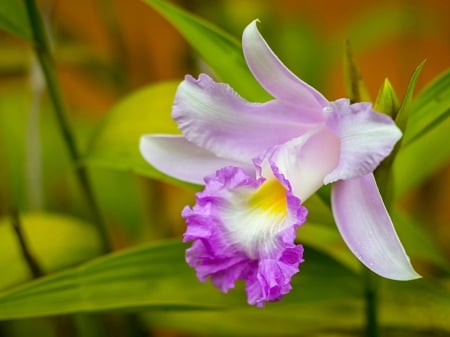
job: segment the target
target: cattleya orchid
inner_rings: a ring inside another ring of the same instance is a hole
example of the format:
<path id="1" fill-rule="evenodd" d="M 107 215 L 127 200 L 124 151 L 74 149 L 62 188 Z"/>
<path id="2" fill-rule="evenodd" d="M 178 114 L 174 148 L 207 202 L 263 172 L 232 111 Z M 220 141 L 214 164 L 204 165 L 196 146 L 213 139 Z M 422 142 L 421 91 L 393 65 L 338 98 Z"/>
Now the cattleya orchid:
<path id="1" fill-rule="evenodd" d="M 194 241 L 186 253 L 186 262 L 196 270 L 198 278 L 203 281 L 209 277 L 215 286 L 225 292 L 234 287 L 235 280 L 245 280 L 248 303 L 262 307 L 265 302 L 278 300 L 291 290 L 291 279 L 303 261 L 303 247 L 294 242 L 297 228 L 305 222 L 307 212 L 302 203 L 324 184 L 332 183 L 331 202 L 336 225 L 348 247 L 361 262 L 374 272 L 384 277 L 399 280 L 407 280 L 419 277 L 412 267 L 381 198 L 373 173 L 381 161 L 390 153 L 402 134 L 389 116 L 374 112 L 370 103 L 351 103 L 347 98 L 330 102 L 320 93 L 290 72 L 269 47 L 257 29 L 257 22 L 253 21 L 244 29 L 242 42 L 245 59 L 252 74 L 273 99 L 264 103 L 251 103 L 239 96 L 229 85 L 216 82 L 204 73 L 196 79 L 188 75 L 179 86 L 173 104 L 172 115 L 183 135 L 143 135 L 140 145 L 141 153 L 150 164 L 168 175 L 184 181 L 205 185 L 204 190 L 197 194 L 196 204 L 191 208 L 187 206 L 182 212 L 187 224 L 184 241 Z"/>

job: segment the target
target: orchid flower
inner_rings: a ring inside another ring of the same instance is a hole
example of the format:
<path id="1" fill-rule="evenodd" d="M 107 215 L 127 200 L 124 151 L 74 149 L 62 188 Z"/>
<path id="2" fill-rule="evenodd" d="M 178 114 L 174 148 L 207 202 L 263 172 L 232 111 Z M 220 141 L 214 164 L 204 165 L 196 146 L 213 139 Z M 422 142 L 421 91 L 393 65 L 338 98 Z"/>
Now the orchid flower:
<path id="1" fill-rule="evenodd" d="M 188 226 L 183 241 L 194 241 L 186 253 L 187 263 L 195 269 L 200 280 L 204 281 L 209 277 L 215 286 L 225 292 L 234 287 L 235 280 L 245 280 L 248 303 L 262 307 L 265 302 L 278 300 L 291 290 L 291 279 L 303 261 L 303 247 L 294 242 L 297 228 L 305 222 L 307 212 L 302 203 L 323 185 L 332 183 L 331 201 L 335 221 L 341 236 L 355 256 L 367 267 L 383 277 L 398 280 L 407 280 L 420 277 L 414 270 L 397 235 L 380 195 L 373 172 L 383 159 L 388 156 L 402 134 L 389 116 L 374 111 L 370 103 L 350 103 L 349 99 L 340 99 L 330 102 L 320 93 L 294 75 L 276 56 L 259 33 L 255 20 L 244 29 L 242 42 L 244 55 L 249 69 L 260 84 L 274 99 L 264 103 L 254 103 L 244 100 L 229 85 L 216 82 L 204 73 L 196 79 L 188 75 L 179 86 L 173 104 L 172 115 L 183 135 L 145 135 L 141 138 L 140 149 L 143 156 L 154 167 L 168 175 L 184 181 L 205 185 L 192 208 L 187 206 L 182 213 Z"/>

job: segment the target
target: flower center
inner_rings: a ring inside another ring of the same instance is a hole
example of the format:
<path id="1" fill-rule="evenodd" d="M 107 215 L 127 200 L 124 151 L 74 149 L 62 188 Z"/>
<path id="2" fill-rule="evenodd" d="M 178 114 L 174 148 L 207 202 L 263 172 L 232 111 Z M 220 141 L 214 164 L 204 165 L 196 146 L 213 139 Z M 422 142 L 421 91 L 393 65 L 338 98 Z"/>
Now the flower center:
<path id="1" fill-rule="evenodd" d="M 230 203 L 227 211 L 222 213 L 222 219 L 230 236 L 232 242 L 237 243 L 246 254 L 253 259 L 257 259 L 261 254 L 268 255 L 276 246 L 275 238 L 277 233 L 284 229 L 288 213 L 285 188 L 275 179 L 266 180 L 258 189 L 243 191 L 239 198 L 235 199 Z"/>
<path id="2" fill-rule="evenodd" d="M 286 193 L 286 189 L 281 185 L 279 181 L 275 179 L 271 179 L 263 183 L 260 187 L 250 198 L 248 204 L 250 208 L 254 208 L 268 215 L 275 216 L 279 216 L 281 221 L 286 215 L 287 211 Z"/>

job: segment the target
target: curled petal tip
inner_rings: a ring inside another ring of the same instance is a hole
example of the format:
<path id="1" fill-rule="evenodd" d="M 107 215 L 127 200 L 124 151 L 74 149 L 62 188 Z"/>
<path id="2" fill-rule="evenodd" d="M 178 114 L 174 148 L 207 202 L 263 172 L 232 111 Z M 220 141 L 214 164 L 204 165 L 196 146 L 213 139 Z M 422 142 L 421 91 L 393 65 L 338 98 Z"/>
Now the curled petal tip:
<path id="1" fill-rule="evenodd" d="M 249 24 L 244 30 L 242 38 L 242 45 L 245 59 L 249 68 L 262 87 L 275 98 L 277 98 L 290 105 L 301 106 L 304 111 L 313 110 L 317 120 L 323 118 L 320 110 L 328 103 L 321 93 L 301 80 L 286 67 L 268 45 L 260 33 L 257 27 L 258 18 Z"/>

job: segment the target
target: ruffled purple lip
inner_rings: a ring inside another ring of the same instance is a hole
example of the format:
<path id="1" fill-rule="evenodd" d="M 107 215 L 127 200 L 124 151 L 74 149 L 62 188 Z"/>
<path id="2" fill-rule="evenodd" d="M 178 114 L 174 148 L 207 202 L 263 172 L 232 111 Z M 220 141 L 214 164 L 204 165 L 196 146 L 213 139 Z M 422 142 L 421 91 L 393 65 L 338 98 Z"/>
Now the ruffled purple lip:
<path id="1" fill-rule="evenodd" d="M 303 247 L 294 243 L 297 227 L 304 223 L 307 212 L 298 199 L 287 189 L 286 194 L 287 215 L 281 227 L 263 233 L 262 239 L 256 241 L 252 249 L 255 253 L 250 254 L 248 250 L 237 238 L 236 233 L 232 234 L 228 215 L 239 212 L 239 208 L 246 206 L 238 204 L 239 198 L 256 190 L 264 183 L 265 179 L 261 178 L 256 179 L 249 176 L 239 167 L 226 167 L 205 178 L 206 185 L 204 191 L 197 194 L 197 201 L 193 208 L 187 207 L 183 210 L 182 215 L 187 224 L 187 229 L 184 235 L 184 242 L 193 241 L 192 245 L 186 252 L 187 263 L 196 270 L 197 276 L 201 281 L 205 281 L 209 276 L 214 285 L 223 292 L 227 292 L 230 288 L 234 288 L 235 280 L 244 280 L 249 304 L 263 307 L 266 301 L 278 301 L 292 289 L 290 283 L 293 275 L 299 271 L 299 264 L 303 262 Z M 243 220 L 238 226 L 246 226 L 244 218 Z"/>

